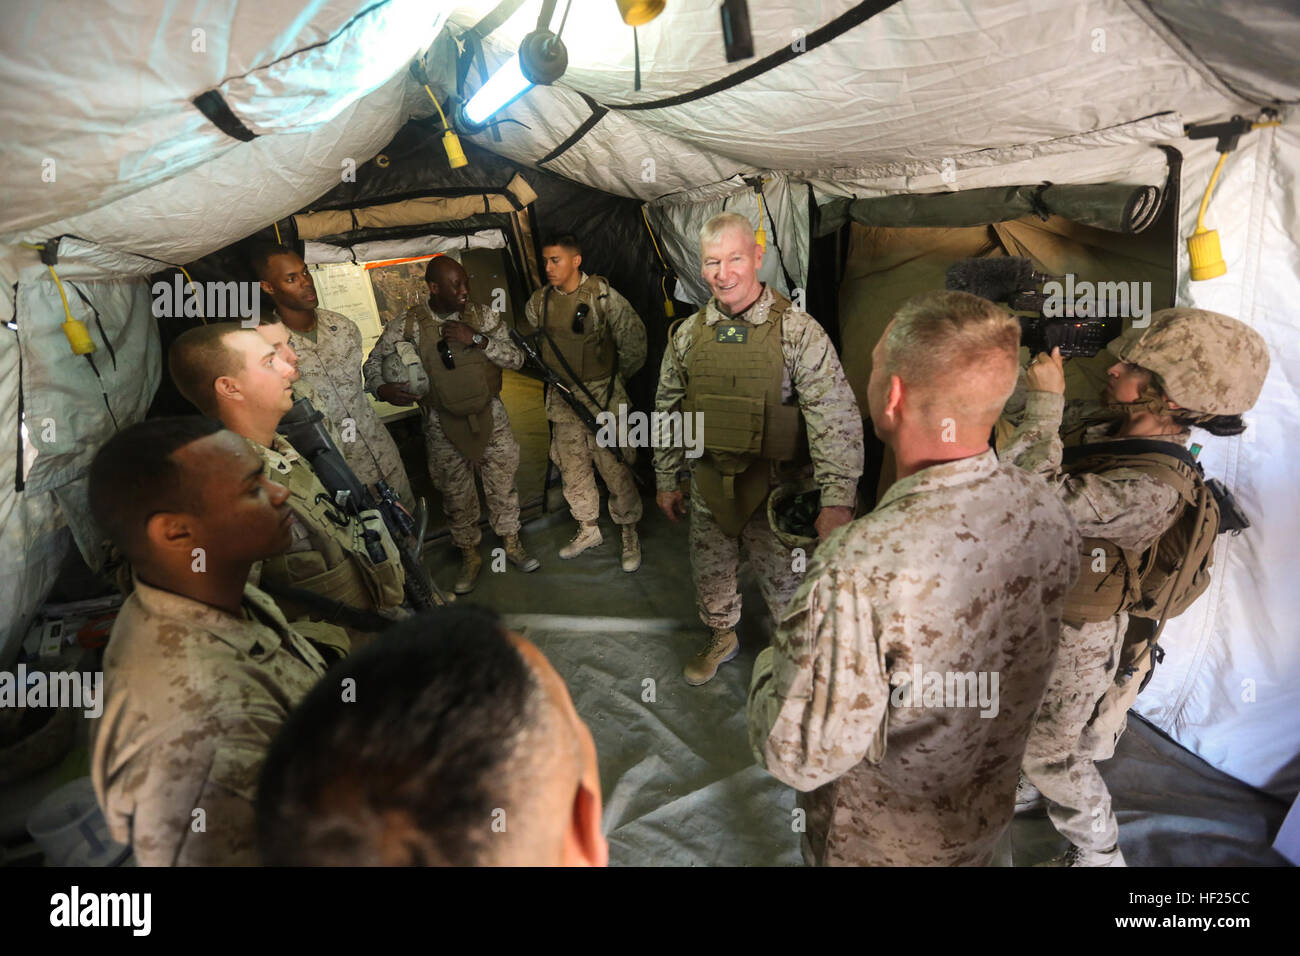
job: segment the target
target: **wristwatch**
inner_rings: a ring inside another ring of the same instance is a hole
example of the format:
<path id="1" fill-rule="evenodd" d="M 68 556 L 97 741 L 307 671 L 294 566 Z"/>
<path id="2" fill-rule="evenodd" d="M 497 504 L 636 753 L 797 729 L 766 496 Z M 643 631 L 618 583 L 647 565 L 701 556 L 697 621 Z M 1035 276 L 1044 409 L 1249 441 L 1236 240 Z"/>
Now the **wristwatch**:
<path id="1" fill-rule="evenodd" d="M 477 347 L 484 348 L 488 342 L 488 337 L 480 332 L 476 332 L 472 337 L 472 343 Z"/>

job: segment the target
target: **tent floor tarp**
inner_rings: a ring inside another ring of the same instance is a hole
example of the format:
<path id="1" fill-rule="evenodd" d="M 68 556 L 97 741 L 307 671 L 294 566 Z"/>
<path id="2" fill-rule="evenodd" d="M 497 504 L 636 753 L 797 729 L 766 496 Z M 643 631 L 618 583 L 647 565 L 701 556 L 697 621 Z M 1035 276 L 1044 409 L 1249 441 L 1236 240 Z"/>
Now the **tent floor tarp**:
<path id="1" fill-rule="evenodd" d="M 634 575 L 620 571 L 618 529 L 602 515 L 603 546 L 567 562 L 555 556 L 573 531 L 572 522 L 558 514 L 525 526 L 525 541 L 544 566 L 537 574 L 485 573 L 471 599 L 499 610 L 545 652 L 569 687 L 578 711 L 592 729 L 599 755 L 611 863 L 619 865 L 798 865 L 802 861 L 798 836 L 791 828 L 794 791 L 755 766 L 748 744 L 744 708 L 754 657 L 768 640 L 760 595 L 751 579 L 742 591 L 746 610 L 740 626 L 741 654 L 708 684 L 694 689 L 683 682 L 681 668 L 707 635 L 694 610 L 685 525 L 670 525 L 647 495 L 641 530 L 644 564 Z M 1132 713 L 1114 759 L 1101 764 L 1121 826 L 1121 846 L 1131 866 L 1285 865 L 1269 845 L 1287 811 L 1287 805 L 1211 767 Z M 1031 865 L 1062 853 L 1066 845 L 1042 814 L 1017 817 L 1002 850 L 1002 864 Z"/>

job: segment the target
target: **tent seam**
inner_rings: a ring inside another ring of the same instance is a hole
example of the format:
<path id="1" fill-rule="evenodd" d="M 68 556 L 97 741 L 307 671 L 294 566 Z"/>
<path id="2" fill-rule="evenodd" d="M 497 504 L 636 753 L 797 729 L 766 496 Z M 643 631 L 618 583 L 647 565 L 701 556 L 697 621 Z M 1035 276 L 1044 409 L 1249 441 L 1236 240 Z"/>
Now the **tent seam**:
<path id="1" fill-rule="evenodd" d="M 378 0 L 369 6 L 359 11 L 351 17 L 333 34 L 318 42 L 296 49 L 269 62 L 252 68 L 243 73 L 227 76 L 216 85 L 217 89 L 234 80 L 243 79 L 256 72 L 270 68 L 278 64 L 308 51 L 329 45 L 341 37 L 360 19 L 368 15 L 375 10 L 389 4 L 392 0 Z"/>

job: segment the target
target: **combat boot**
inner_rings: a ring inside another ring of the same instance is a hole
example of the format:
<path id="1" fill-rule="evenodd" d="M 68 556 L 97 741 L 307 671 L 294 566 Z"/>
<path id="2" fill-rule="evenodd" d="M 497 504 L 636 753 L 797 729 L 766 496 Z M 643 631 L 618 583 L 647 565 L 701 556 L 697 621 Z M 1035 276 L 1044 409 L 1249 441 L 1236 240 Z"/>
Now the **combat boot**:
<path id="1" fill-rule="evenodd" d="M 540 562 L 526 552 L 517 534 L 504 536 L 505 551 L 507 559 L 523 572 L 531 572 L 537 570 L 540 566 Z"/>
<path id="2" fill-rule="evenodd" d="M 1065 853 L 1058 857 L 1035 865 L 1046 867 L 1126 867 L 1127 865 L 1117 844 L 1108 850 L 1104 851 L 1091 850 L 1072 845 Z"/>
<path id="3" fill-rule="evenodd" d="M 581 523 L 577 532 L 568 544 L 559 551 L 559 557 L 566 560 L 577 556 L 585 551 L 603 544 L 603 538 L 597 523 L 593 521 Z"/>
<path id="4" fill-rule="evenodd" d="M 735 658 L 739 652 L 739 641 L 734 629 L 715 630 L 707 647 L 688 662 L 684 669 L 684 678 L 690 686 L 700 686 L 714 677 L 720 665 Z"/>
<path id="5" fill-rule="evenodd" d="M 453 588 L 454 594 L 466 594 L 473 590 L 482 565 L 482 560 L 476 547 L 471 548 L 462 548 L 462 564 Z"/>
<path id="6" fill-rule="evenodd" d="M 1041 808 L 1045 802 L 1043 795 L 1022 773 L 1018 781 L 1015 797 L 1015 814 L 1032 811 Z"/>
<path id="7" fill-rule="evenodd" d="M 635 524 L 622 525 L 622 535 L 623 539 L 621 565 L 624 572 L 635 572 L 641 565 L 642 560 L 640 543 Z"/>

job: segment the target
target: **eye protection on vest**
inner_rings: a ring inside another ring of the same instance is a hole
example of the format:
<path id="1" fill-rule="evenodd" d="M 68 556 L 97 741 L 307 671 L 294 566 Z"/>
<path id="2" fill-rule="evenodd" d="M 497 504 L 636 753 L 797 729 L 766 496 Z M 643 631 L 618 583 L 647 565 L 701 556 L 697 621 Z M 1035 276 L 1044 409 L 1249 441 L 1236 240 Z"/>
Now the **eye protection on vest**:
<path id="1" fill-rule="evenodd" d="M 590 311 L 588 303 L 580 303 L 576 308 L 574 317 L 571 328 L 572 332 L 581 334 L 585 332 L 584 324 L 584 320 Z"/>
<path id="2" fill-rule="evenodd" d="M 440 339 L 437 343 L 437 349 L 441 359 L 445 367 L 450 370 L 455 368 L 455 362 L 450 349 L 449 345 L 445 339 Z"/>

